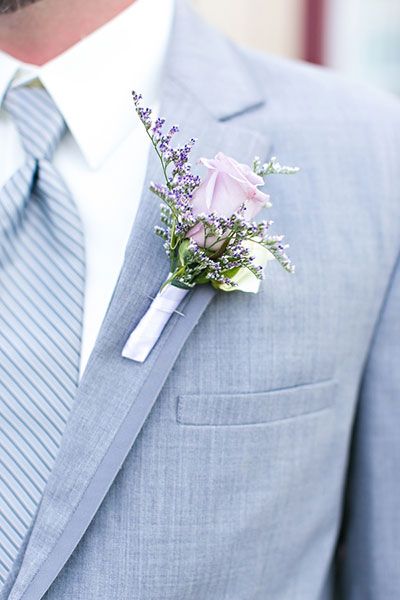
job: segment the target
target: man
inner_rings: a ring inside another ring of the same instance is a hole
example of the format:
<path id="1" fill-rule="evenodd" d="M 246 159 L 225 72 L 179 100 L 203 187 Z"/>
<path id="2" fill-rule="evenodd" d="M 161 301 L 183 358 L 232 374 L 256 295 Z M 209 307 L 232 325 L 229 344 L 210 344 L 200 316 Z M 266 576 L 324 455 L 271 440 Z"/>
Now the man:
<path id="1" fill-rule="evenodd" d="M 399 201 L 400 111 L 396 100 L 346 84 L 322 70 L 240 50 L 204 24 L 181 0 L 103 1 L 1 1 L 0 27 L 0 114 L 1 306 L 0 571 L 2 600 L 92 600 L 206 600 L 395 600 L 400 595 L 398 479 L 400 284 L 397 263 L 400 236 Z M 268 179 L 266 188 L 276 202 L 270 213 L 288 237 L 297 272 L 291 277 L 272 264 L 258 294 L 217 294 L 208 286 L 197 286 L 179 313 L 173 316 L 147 360 L 142 365 L 121 357 L 122 347 L 168 274 L 168 263 L 152 228 L 158 223 L 158 204 L 147 188 L 162 177 L 149 145 L 132 109 L 130 91 L 134 88 L 171 123 L 179 123 L 184 138 L 199 137 L 193 160 L 222 151 L 247 164 L 256 154 L 300 165 L 301 173 L 294 178 Z"/>

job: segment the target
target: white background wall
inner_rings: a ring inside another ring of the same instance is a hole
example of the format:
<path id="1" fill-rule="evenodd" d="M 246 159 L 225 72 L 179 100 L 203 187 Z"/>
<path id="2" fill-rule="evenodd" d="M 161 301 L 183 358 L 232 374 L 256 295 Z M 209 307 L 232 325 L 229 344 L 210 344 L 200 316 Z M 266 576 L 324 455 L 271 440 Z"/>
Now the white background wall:
<path id="1" fill-rule="evenodd" d="M 325 55 L 327 64 L 343 72 L 353 79 L 361 79 L 369 83 L 392 91 L 400 95 L 400 0 L 327 0 L 326 42 Z M 294 58 L 303 58 L 303 48 L 305 0 L 191 0 L 195 7 L 212 23 L 231 37 L 244 44 L 264 51 Z"/>
<path id="2" fill-rule="evenodd" d="M 269 52 L 291 57 L 302 56 L 302 44 L 303 0 L 192 0 L 193 5 L 221 30 L 225 32 L 236 40 L 249 46 Z"/>
<path id="3" fill-rule="evenodd" d="M 353 78 L 362 79 L 400 94 L 400 0 L 329 0 L 328 31 L 326 53 L 328 64 L 344 72 Z"/>

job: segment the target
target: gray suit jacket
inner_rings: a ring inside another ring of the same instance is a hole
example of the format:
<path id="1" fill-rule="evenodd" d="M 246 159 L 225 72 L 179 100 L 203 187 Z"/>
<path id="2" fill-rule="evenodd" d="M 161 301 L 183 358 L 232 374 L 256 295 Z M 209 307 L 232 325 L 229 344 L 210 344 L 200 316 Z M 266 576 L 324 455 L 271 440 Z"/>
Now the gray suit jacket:
<path id="1" fill-rule="evenodd" d="M 157 161 L 151 157 L 140 209 L 126 251 L 126 259 L 98 339 L 79 389 L 58 458 L 27 543 L 2 595 L 10 600 L 211 600 L 331 600 L 336 592 L 342 600 L 397 600 L 400 596 L 400 485 L 398 476 L 400 415 L 400 279 L 396 266 L 400 235 L 400 109 L 395 100 L 356 88 L 319 69 L 270 58 L 238 49 L 210 29 L 182 3 L 178 6 L 164 80 L 162 115 L 179 124 L 186 135 L 199 137 L 197 153 L 208 157 L 221 150 L 246 163 L 259 153 L 264 160 L 273 155 L 303 168 L 297 177 L 270 179 L 269 190 L 275 202 L 268 214 L 287 235 L 298 274 L 290 276 L 273 263 L 258 295 L 216 293 L 202 285 L 189 296 L 183 308 L 184 317 L 175 314 L 148 360 L 143 365 L 121 358 L 122 346 L 167 275 L 168 265 L 152 226 L 158 222 L 158 203 L 147 190 L 149 181 L 160 179 Z"/>

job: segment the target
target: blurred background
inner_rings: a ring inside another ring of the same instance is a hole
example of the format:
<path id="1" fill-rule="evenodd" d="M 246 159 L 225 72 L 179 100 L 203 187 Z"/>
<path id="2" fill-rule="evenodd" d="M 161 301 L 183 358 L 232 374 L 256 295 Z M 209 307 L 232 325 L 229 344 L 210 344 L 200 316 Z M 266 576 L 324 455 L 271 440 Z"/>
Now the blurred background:
<path id="1" fill-rule="evenodd" d="M 230 36 L 240 42 L 260 50 L 293 58 L 298 58 L 333 67 L 355 79 L 362 80 L 400 95 L 400 0 L 192 0 L 197 9 L 211 22 Z"/>

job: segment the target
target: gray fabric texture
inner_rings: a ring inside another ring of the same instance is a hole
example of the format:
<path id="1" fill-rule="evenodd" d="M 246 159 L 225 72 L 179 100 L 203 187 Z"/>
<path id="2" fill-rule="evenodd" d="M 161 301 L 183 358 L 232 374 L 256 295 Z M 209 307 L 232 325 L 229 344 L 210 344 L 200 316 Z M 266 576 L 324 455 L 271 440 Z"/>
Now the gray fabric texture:
<path id="1" fill-rule="evenodd" d="M 54 470 L 51 475 L 18 574 L 8 585 L 8 600 L 112 600 L 331 600 L 337 592 L 341 600 L 397 600 L 400 594 L 399 551 L 399 481 L 395 473 L 399 455 L 398 429 L 399 417 L 399 283 L 394 274 L 400 240 L 399 191 L 400 110 L 397 100 L 344 82 L 321 69 L 263 56 L 236 48 L 202 23 L 182 2 L 178 6 L 164 78 L 162 114 L 199 139 L 195 157 L 212 155 L 221 150 L 246 163 L 257 153 L 264 159 L 276 154 L 282 162 L 300 165 L 302 173 L 292 178 L 271 178 L 267 185 L 275 206 L 266 213 L 287 236 L 298 272 L 292 277 L 272 263 L 258 295 L 212 293 L 207 287 L 194 290 L 183 307 L 184 317 L 174 315 L 148 360 L 140 366 L 121 357 L 123 345 L 167 274 L 168 268 L 161 245 L 151 230 L 158 221 L 158 203 L 145 188 L 119 281 L 75 401 Z M 151 156 L 146 184 L 161 177 L 156 160 Z"/>

